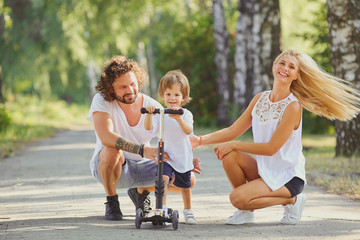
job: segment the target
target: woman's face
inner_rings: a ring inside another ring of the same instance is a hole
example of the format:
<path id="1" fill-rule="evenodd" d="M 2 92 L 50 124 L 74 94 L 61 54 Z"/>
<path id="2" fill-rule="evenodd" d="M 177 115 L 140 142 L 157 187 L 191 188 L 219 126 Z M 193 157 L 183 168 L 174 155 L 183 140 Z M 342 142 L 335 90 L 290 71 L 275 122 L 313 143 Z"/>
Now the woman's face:
<path id="1" fill-rule="evenodd" d="M 285 84 L 291 84 L 291 82 L 295 80 L 299 77 L 300 71 L 299 66 L 299 62 L 296 57 L 291 56 L 287 55 L 283 55 L 279 60 L 273 64 L 273 69 L 274 81 L 278 81 Z"/>

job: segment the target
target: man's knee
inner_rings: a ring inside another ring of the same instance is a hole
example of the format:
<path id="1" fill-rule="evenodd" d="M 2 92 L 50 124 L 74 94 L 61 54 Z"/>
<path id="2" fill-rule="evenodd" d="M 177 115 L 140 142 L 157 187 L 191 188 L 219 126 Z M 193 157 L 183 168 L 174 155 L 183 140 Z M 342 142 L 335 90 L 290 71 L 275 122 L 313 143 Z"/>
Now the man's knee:
<path id="1" fill-rule="evenodd" d="M 108 172 L 112 172 L 117 175 L 120 175 L 121 168 L 125 161 L 125 158 L 122 152 L 114 148 L 106 147 L 101 150 L 99 157 L 99 161 L 98 170 L 100 172 L 104 171 Z"/>
<path id="2" fill-rule="evenodd" d="M 125 159 L 125 158 L 121 150 L 117 150 L 116 148 L 106 147 L 104 147 L 101 151 L 99 157 L 100 161 L 99 162 L 101 163 L 113 165 L 117 163 L 117 162 L 124 163 Z"/>

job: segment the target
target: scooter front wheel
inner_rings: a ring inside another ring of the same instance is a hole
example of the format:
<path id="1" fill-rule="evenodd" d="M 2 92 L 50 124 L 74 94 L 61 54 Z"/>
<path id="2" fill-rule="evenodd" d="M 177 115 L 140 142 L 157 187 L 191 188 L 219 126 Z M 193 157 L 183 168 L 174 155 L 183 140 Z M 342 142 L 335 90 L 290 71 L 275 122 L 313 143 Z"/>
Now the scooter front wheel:
<path id="1" fill-rule="evenodd" d="M 177 210 L 174 210 L 172 213 L 172 226 L 174 230 L 177 230 L 178 228 L 179 219 L 179 215 Z"/>
<path id="2" fill-rule="evenodd" d="M 142 221 L 141 223 L 142 217 L 142 211 L 139 207 L 139 209 L 137 209 L 136 214 L 135 225 L 137 229 L 140 229 L 141 225 Z"/>

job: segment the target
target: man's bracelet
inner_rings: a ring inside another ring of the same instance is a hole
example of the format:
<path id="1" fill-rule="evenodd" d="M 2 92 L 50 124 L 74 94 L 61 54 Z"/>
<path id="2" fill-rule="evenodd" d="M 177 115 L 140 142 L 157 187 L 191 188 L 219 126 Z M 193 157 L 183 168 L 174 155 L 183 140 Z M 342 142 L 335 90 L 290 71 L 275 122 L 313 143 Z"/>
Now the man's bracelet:
<path id="1" fill-rule="evenodd" d="M 144 144 L 141 144 L 139 150 L 139 155 L 142 157 L 144 157 Z"/>

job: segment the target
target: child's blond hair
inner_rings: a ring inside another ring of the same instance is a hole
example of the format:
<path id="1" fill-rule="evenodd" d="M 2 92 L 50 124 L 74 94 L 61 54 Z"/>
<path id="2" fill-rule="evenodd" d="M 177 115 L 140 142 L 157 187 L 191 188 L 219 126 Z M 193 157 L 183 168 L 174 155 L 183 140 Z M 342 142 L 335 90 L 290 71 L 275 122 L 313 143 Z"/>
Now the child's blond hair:
<path id="1" fill-rule="evenodd" d="M 299 68 L 300 74 L 298 79 L 293 81 L 290 88 L 291 91 L 306 109 L 318 115 L 323 116 L 329 119 L 349 120 L 355 117 L 359 113 L 360 99 L 360 91 L 350 86 L 348 82 L 342 79 L 333 76 L 323 71 L 310 56 L 300 51 L 290 49 L 279 55 L 274 62 L 275 65 L 283 55 L 296 57 L 299 62 Z"/>
<path id="2" fill-rule="evenodd" d="M 179 70 L 172 70 L 168 72 L 161 78 L 158 89 L 158 94 L 163 100 L 164 96 L 164 93 L 167 88 L 171 88 L 176 84 L 180 85 L 180 90 L 182 94 L 183 98 L 182 106 L 189 102 L 191 100 L 190 93 L 190 86 L 187 77 Z"/>

